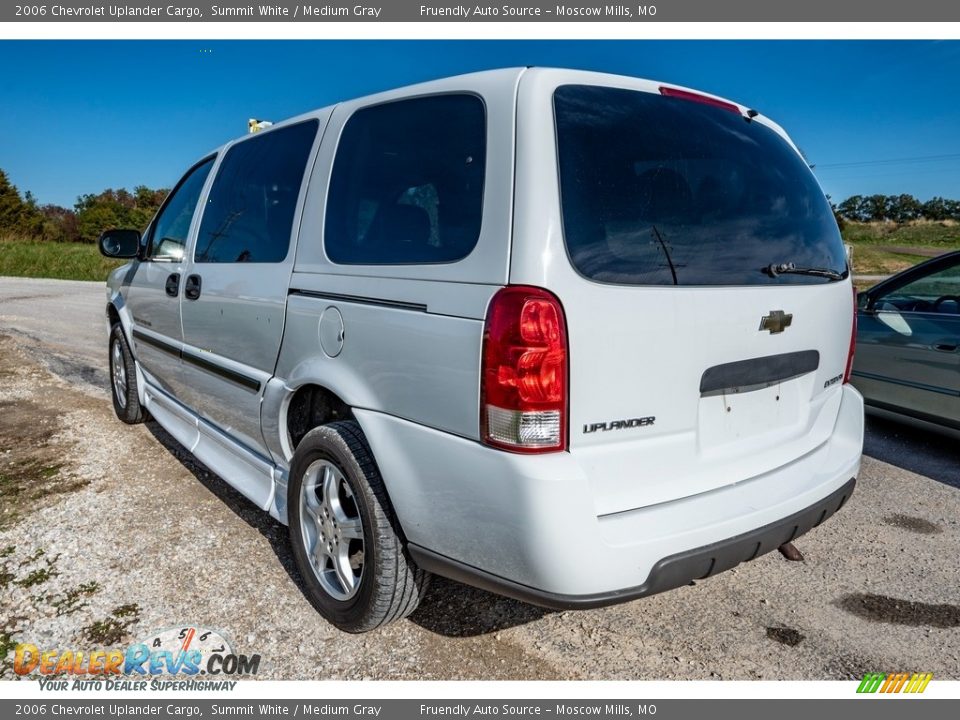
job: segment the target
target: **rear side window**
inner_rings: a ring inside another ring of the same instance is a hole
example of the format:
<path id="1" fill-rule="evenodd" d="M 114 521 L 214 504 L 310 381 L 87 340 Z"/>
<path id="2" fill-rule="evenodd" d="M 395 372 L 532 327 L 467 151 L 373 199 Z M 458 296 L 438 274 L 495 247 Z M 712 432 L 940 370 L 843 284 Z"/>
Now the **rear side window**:
<path id="1" fill-rule="evenodd" d="M 195 263 L 231 263 L 235 262 L 270 263 L 283 261 L 289 250 L 294 213 L 310 151 L 318 128 L 318 122 L 313 120 L 267 132 L 234 145 L 225 155 L 211 189 L 199 229 Z"/>
<path id="2" fill-rule="evenodd" d="M 398 101 L 360 109 L 347 122 L 342 133 L 332 171 L 324 233 L 326 254 L 333 262 L 343 264 L 416 264 L 454 262 L 465 257 L 474 249 L 480 234 L 486 149 L 485 110 L 482 100 L 474 95 L 450 94 Z"/>
<path id="3" fill-rule="evenodd" d="M 773 276 L 764 270 L 772 264 L 793 263 L 798 267 L 847 272 L 844 248 L 830 207 L 804 160 L 774 131 L 737 113 L 683 99 L 624 89 L 573 85 L 557 88 L 554 98 L 564 235 L 571 262 L 582 275 L 601 282 L 642 285 L 746 285 L 824 283 L 824 277 L 792 274 Z"/>

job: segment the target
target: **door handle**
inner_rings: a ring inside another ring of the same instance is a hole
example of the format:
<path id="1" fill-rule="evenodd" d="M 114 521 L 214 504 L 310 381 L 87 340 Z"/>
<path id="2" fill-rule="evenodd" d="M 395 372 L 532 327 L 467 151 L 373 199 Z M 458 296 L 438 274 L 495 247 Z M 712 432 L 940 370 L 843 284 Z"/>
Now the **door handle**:
<path id="1" fill-rule="evenodd" d="M 177 296 L 179 288 L 180 274 L 178 273 L 173 273 L 168 276 L 165 285 L 165 291 L 168 296 L 173 297 Z"/>
<path id="2" fill-rule="evenodd" d="M 938 351 L 945 352 L 952 352 L 956 351 L 958 347 L 958 343 L 943 342 L 933 344 L 933 348 Z"/>
<path id="3" fill-rule="evenodd" d="M 200 297 L 202 284 L 200 275 L 193 274 L 186 277 L 184 294 L 187 300 L 195 300 Z"/>

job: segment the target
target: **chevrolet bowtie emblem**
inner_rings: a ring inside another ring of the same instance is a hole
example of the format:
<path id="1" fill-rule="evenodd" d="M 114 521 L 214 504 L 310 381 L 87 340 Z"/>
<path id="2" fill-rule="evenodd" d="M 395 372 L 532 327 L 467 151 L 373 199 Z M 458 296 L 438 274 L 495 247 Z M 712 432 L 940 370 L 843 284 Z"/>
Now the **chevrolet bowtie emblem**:
<path id="1" fill-rule="evenodd" d="M 789 327 L 792 323 L 793 314 L 784 313 L 782 310 L 772 310 L 769 315 L 762 316 L 759 330 L 768 330 L 771 334 L 775 334 L 783 332 L 785 328 Z"/>

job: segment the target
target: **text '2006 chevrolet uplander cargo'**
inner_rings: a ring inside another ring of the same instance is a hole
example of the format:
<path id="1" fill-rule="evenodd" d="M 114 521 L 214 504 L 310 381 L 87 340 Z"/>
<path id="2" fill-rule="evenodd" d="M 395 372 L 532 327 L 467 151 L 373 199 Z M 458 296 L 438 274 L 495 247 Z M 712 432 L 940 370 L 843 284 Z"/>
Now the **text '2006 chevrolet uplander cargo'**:
<path id="1" fill-rule="evenodd" d="M 292 548 L 311 600 L 325 617 L 345 631 L 366 631 L 414 611 L 431 572 L 544 606 L 589 608 L 667 590 L 754 558 L 808 531 L 840 508 L 852 492 L 862 449 L 863 400 L 848 383 L 853 351 L 854 303 L 845 253 L 829 204 L 799 152 L 778 125 L 746 107 L 709 95 L 638 79 L 557 69 L 506 69 L 436 81 L 320 109 L 230 143 L 197 162 L 173 190 L 145 232 L 109 231 L 100 239 L 104 254 L 132 259 L 109 278 L 110 363 L 115 408 L 122 421 L 138 422 L 146 411 L 192 453 L 262 509 L 289 526 Z"/>

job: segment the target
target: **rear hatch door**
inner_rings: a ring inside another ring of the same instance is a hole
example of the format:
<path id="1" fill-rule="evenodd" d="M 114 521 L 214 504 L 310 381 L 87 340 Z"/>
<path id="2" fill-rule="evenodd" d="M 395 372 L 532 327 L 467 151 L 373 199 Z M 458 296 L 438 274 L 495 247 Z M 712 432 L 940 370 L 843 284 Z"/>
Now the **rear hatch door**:
<path id="1" fill-rule="evenodd" d="M 744 114 L 739 107 L 638 91 L 587 85 L 563 85 L 554 94 L 561 208 L 566 253 L 576 276 L 559 293 L 566 312 L 570 346 L 570 449 L 588 472 L 598 515 L 608 514 L 704 492 L 754 477 L 796 460 L 827 440 L 836 418 L 851 335 L 853 303 L 844 250 L 831 209 L 802 156 L 776 129 Z"/>

